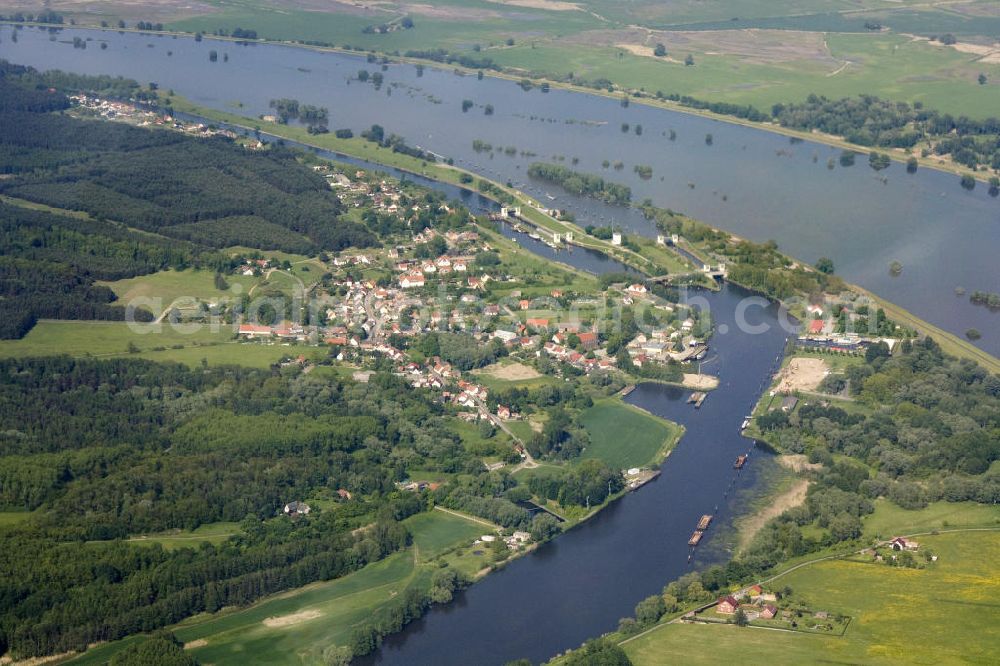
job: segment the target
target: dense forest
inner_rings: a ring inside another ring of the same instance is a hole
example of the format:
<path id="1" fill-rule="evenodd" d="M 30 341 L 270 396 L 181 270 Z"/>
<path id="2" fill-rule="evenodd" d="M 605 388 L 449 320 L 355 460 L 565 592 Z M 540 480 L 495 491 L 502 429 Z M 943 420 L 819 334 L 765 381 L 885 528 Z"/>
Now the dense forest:
<path id="1" fill-rule="evenodd" d="M 1000 500 L 1000 475 L 990 472 L 991 464 L 1000 457 L 1000 379 L 968 361 L 962 361 L 944 356 L 932 339 L 902 345 L 902 352 L 889 357 L 886 349 L 870 348 L 865 364 L 848 367 L 846 378 L 848 389 L 857 401 L 872 409 L 864 414 L 850 413 L 836 407 L 805 406 L 790 416 L 777 411 L 762 419 L 760 425 L 768 431 L 768 439 L 784 451 L 806 453 L 815 460 L 829 463 L 833 455 L 847 455 L 875 471 L 869 479 L 867 472 L 842 488 L 872 498 L 885 495 L 905 508 L 916 508 L 942 498 L 954 501 L 970 499 L 991 504 Z"/>
<path id="2" fill-rule="evenodd" d="M 126 313 L 109 288 L 94 286 L 95 280 L 115 280 L 172 268 L 202 267 L 218 271 L 229 270 L 232 260 L 218 250 L 235 245 L 300 253 L 377 245 L 377 236 L 365 226 L 341 218 L 342 206 L 322 177 L 298 161 L 295 153 L 279 147 L 255 154 L 225 139 L 200 139 L 173 132 L 137 128 L 119 123 L 82 120 L 59 113 L 71 105 L 63 90 L 91 90 L 113 97 L 142 96 L 136 82 L 112 77 L 86 77 L 58 72 L 44 73 L 0 62 L 0 174 L 0 194 L 68 212 L 47 212 L 0 202 L 0 338 L 19 338 L 28 332 L 39 318 L 123 320 Z M 150 319 L 148 311 L 135 313 L 139 321 Z"/>
<path id="3" fill-rule="evenodd" d="M 343 383 L 286 369 L 190 368 L 131 359 L 94 361 L 53 358 L 0 361 L 0 505 L 36 511 L 29 523 L 0 532 L 0 648 L 22 657 L 81 648 L 92 642 L 155 629 L 201 611 L 250 602 L 269 593 L 345 574 L 408 544 L 408 536 L 398 521 L 428 507 L 422 496 L 395 489 L 409 465 L 464 473 L 462 482 L 437 489 L 442 503 L 500 502 L 517 512 L 508 522 L 530 528 L 530 515 L 501 497 L 504 485 L 514 484 L 489 474 L 446 425 L 441 407 L 390 374 L 376 374 L 368 384 Z M 215 521 L 239 522 L 243 533 L 224 544 L 177 551 L 128 544 L 123 537 L 175 528 L 189 529 Z M 277 516 L 286 502 L 321 496 L 335 497 L 338 488 L 350 489 L 355 499 L 297 520 Z"/>
<path id="4" fill-rule="evenodd" d="M 0 203 L 0 338 L 17 338 L 23 336 L 39 318 L 121 320 L 125 318 L 125 307 L 114 303 L 116 297 L 109 288 L 94 285 L 94 280 L 114 280 L 150 273 L 169 268 L 180 269 L 196 266 L 218 271 L 228 271 L 234 260 L 224 254 L 181 241 L 176 241 L 138 232 L 105 220 L 56 214 Z M 149 312 L 139 310 L 135 313 L 136 321 L 149 320 Z"/>
<path id="5" fill-rule="evenodd" d="M 539 541 L 560 532 L 558 522 L 547 513 L 534 516 L 516 503 L 537 493 L 569 505 L 595 504 L 622 487 L 619 473 L 602 462 L 587 461 L 550 477 L 538 488 L 521 486 L 504 470 L 489 472 L 450 426 L 445 407 L 388 372 L 375 373 L 367 384 L 307 374 L 297 367 L 259 370 L 159 364 L 138 359 L 86 360 L 52 357 L 0 361 L 0 507 L 33 511 L 30 521 L 0 530 L 0 642 L 0 651 L 23 657 L 80 649 L 90 643 L 155 630 L 195 613 L 246 604 L 273 592 L 343 575 L 407 546 L 410 537 L 400 521 L 437 503 L 487 518 L 505 527 L 528 530 Z M 360 655 L 466 582 L 443 571 L 358 629 L 350 647 Z M 567 409 L 591 404 L 576 383 L 500 396 L 528 410 L 547 409 L 550 418 L 539 439 L 563 446 L 581 430 Z M 125 542 L 130 535 L 196 527 L 220 521 L 239 523 L 240 533 L 223 543 L 173 551 Z M 421 493 L 402 492 L 395 487 L 411 467 L 453 473 L 453 480 Z M 294 520 L 280 514 L 286 502 L 330 497 L 322 507 Z M 170 644 L 157 641 L 147 649 L 170 652 Z M 351 501 L 338 500 L 338 489 L 350 490 Z"/>
<path id="6" fill-rule="evenodd" d="M 0 170 L 11 176 L 0 183 L 0 193 L 117 222 L 167 236 L 190 237 L 193 231 L 187 226 L 175 231 L 174 226 L 212 222 L 211 232 L 198 233 L 200 243 L 219 248 L 238 240 L 244 246 L 300 252 L 313 248 L 331 250 L 375 245 L 378 239 L 364 226 L 341 219 L 342 206 L 323 178 L 298 162 L 294 152 L 278 148 L 254 153 L 224 138 L 200 139 L 178 133 L 139 128 L 119 123 L 93 122 L 47 112 L 68 107 L 66 96 L 50 88 L 53 83 L 72 89 L 88 83 L 99 90 L 127 90 L 127 84 L 103 76 L 76 82 L 58 73 L 38 74 L 33 70 L 2 64 L 0 68 L 0 100 Z"/>

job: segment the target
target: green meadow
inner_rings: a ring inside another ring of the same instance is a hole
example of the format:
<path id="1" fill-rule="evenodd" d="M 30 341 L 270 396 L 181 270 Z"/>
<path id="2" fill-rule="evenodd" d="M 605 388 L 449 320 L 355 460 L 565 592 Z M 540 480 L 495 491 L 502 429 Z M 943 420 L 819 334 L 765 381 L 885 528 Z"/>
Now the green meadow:
<path id="1" fill-rule="evenodd" d="M 127 305 L 136 299 L 143 299 L 147 309 L 157 316 L 173 304 L 180 309 L 193 306 L 197 301 L 212 303 L 225 299 L 231 301 L 246 293 L 261 280 L 255 277 L 245 277 L 241 275 L 226 275 L 225 280 L 230 287 L 226 290 L 219 290 L 215 284 L 215 274 L 210 271 L 190 269 L 182 271 L 168 270 L 146 275 L 109 282 L 97 282 L 112 289 L 121 303 Z"/>
<path id="2" fill-rule="evenodd" d="M 199 526 L 193 530 L 173 530 L 168 532 L 144 535 L 135 535 L 129 538 L 129 542 L 138 545 L 159 545 L 168 551 L 186 547 L 197 547 L 203 543 L 209 543 L 218 544 L 241 532 L 239 524 L 232 522 L 217 522 Z"/>
<path id="3" fill-rule="evenodd" d="M 683 431 L 680 426 L 656 417 L 624 403 L 618 397 L 598 401 L 582 415 L 581 422 L 590 436 L 590 443 L 581 458 L 596 458 L 604 461 L 614 468 L 623 469 L 648 465 L 675 445 Z"/>
<path id="4" fill-rule="evenodd" d="M 864 534 L 868 537 L 888 538 L 898 535 L 902 535 L 967 528 L 990 527 L 1000 528 L 1000 508 L 995 506 L 970 502 L 933 502 L 923 509 L 917 510 L 905 510 L 885 499 L 880 499 L 875 501 L 876 511 L 864 520 Z"/>
<path id="5" fill-rule="evenodd" d="M 460 544 L 470 544 L 478 537 L 491 531 L 486 525 L 441 511 L 429 511 L 407 518 L 406 525 L 413 535 L 413 542 L 418 551 L 420 560 L 427 561 Z"/>
<path id="6" fill-rule="evenodd" d="M 667 624 L 623 645 L 633 663 L 639 666 L 668 663 L 706 664 L 725 659 L 752 658 L 753 663 L 815 663 L 928 664 L 991 663 L 1000 649 L 1000 636 L 983 621 L 997 612 L 1000 581 L 995 564 L 1000 556 L 1000 531 L 943 534 L 920 537 L 920 549 L 930 549 L 940 558 L 922 569 L 908 569 L 873 563 L 842 560 L 827 561 L 799 569 L 779 579 L 774 585 L 791 587 L 795 598 L 811 608 L 852 617 L 844 636 L 838 637 L 728 625 Z"/>
<path id="7" fill-rule="evenodd" d="M 181 362 L 193 367 L 202 364 L 203 360 L 210 365 L 241 365 L 249 367 L 267 367 L 285 357 L 303 355 L 309 358 L 325 356 L 325 351 L 320 348 L 281 344 L 243 343 L 234 340 L 234 332 L 230 326 L 220 325 L 216 331 L 209 325 L 172 325 L 168 323 L 131 325 L 121 322 L 42 320 L 21 340 L 0 340 L 0 358 L 38 356 L 64 354 L 75 357 L 105 358 L 130 356 L 164 362 Z"/>

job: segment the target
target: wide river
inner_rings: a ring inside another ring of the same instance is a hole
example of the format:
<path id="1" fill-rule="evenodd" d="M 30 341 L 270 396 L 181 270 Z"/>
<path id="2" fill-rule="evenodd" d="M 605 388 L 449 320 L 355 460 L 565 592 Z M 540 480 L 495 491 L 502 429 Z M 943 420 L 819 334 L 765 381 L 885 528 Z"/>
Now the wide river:
<path id="1" fill-rule="evenodd" d="M 910 177 L 894 164 L 884 184 L 865 166 L 828 171 L 825 160 L 837 152 L 819 145 L 791 143 L 773 134 L 637 105 L 625 109 L 613 100 L 562 92 L 526 92 L 506 81 L 465 77 L 427 68 L 419 78 L 413 66 L 389 66 L 382 91 L 347 79 L 362 68 L 375 69 L 361 58 L 276 46 L 245 47 L 179 38 L 64 30 L 52 43 L 47 32 L 25 28 L 13 42 L 10 28 L 0 28 L 0 57 L 42 69 L 57 68 L 86 73 L 114 73 L 160 84 L 203 104 L 230 111 L 238 100 L 247 115 L 266 113 L 270 98 L 289 97 L 330 107 L 331 128 L 350 127 L 357 131 L 374 122 L 490 176 L 513 182 L 560 207 L 571 208 L 581 221 L 613 221 L 647 235 L 655 232 L 634 212 L 597 206 L 527 182 L 524 173 L 531 159 L 579 158 L 578 169 L 600 173 L 602 159 L 626 162 L 613 179 L 629 183 L 637 194 L 754 239 L 778 238 L 786 250 L 806 260 L 831 255 L 843 275 L 958 333 L 973 325 L 983 331 L 983 346 L 996 353 L 1000 345 L 991 314 L 952 295 L 955 285 L 1000 291 L 993 255 L 1000 239 L 997 203 L 979 191 L 969 194 L 959 189 L 955 178 L 924 170 Z M 729 558 L 732 521 L 775 472 L 775 460 L 739 435 L 739 428 L 780 358 L 789 333 L 780 326 L 779 310 L 739 288 L 727 285 L 720 293 L 698 292 L 692 295 L 711 310 L 716 332 L 704 370 L 720 376 L 721 384 L 698 411 L 685 402 L 689 392 L 653 384 L 640 385 L 627 400 L 688 429 L 656 481 L 618 501 L 592 519 L 488 577 L 395 636 L 367 661 L 392 664 L 499 664 L 523 656 L 538 662 L 610 629 L 642 599 L 691 567 L 702 567 Z M 546 246 L 506 230 L 529 249 L 597 273 L 623 268 L 608 258 L 579 250 L 554 254 Z M 486 157 L 471 150 L 474 138 L 537 153 L 538 158 Z M 714 513 L 717 521 L 695 553 L 685 544 L 700 515 Z M 84 51 L 63 42 L 75 35 L 107 41 L 107 50 L 92 41 Z M 651 164 L 655 175 L 648 183 L 632 176 L 633 164 Z M 491 117 L 478 108 L 462 113 L 463 98 L 496 107 Z M 886 265 L 893 259 L 905 263 L 903 277 L 890 279 Z M 736 455 L 753 451 L 750 464 L 738 473 L 732 466 Z M 643 136 L 621 133 L 621 122 L 642 123 Z M 475 210 L 489 203 L 466 192 L 461 197 Z M 228 62 L 209 63 L 209 50 L 230 54 Z M 435 185 L 452 195 L 461 194 L 455 187 Z M 751 334 L 746 324 L 765 329 Z M 675 142 L 662 134 L 674 129 Z"/>
<path id="2" fill-rule="evenodd" d="M 267 113 L 270 99 L 286 97 L 330 108 L 330 127 L 358 131 L 376 123 L 426 149 L 454 158 L 457 163 L 496 179 L 512 182 L 554 207 L 571 209 L 582 223 L 614 224 L 648 235 L 656 232 L 637 212 L 580 201 L 556 188 L 530 182 L 525 173 L 530 162 L 564 157 L 565 165 L 631 185 L 635 202 L 645 198 L 753 240 L 777 239 L 782 249 L 807 262 L 828 255 L 842 276 L 960 336 L 973 327 L 983 334 L 978 346 L 1000 355 L 1000 314 L 969 303 L 968 297 L 956 295 L 955 288 L 1000 292 L 996 255 L 1000 247 L 1000 200 L 989 197 L 982 183 L 971 193 L 959 188 L 957 177 L 925 168 L 909 176 L 899 163 L 876 175 L 862 155 L 853 168 L 826 167 L 840 150 L 809 142 L 794 143 L 777 134 L 634 103 L 624 109 L 616 99 L 562 91 L 524 91 L 515 83 L 486 76 L 483 80 L 428 67 L 420 74 L 414 65 L 388 65 L 381 90 L 356 80 L 359 69 L 379 70 L 362 57 L 273 45 L 242 46 L 232 43 L 106 31 L 64 30 L 54 36 L 45 30 L 22 28 L 15 43 L 10 26 L 0 26 L 0 58 L 42 69 L 56 68 L 85 73 L 112 73 L 158 83 L 204 105 L 252 116 Z M 474 139 L 517 148 L 517 156 L 473 152 Z M 637 165 L 652 166 L 652 178 L 643 181 L 632 170 Z M 896 260 L 904 266 L 899 277 L 890 276 L 889 265 Z M 73 36 L 91 40 L 86 49 L 73 48 Z M 465 98 L 476 103 L 467 113 L 461 110 Z M 219 51 L 218 62 L 208 61 L 212 49 Z M 486 103 L 495 107 L 492 116 L 483 114 Z"/>

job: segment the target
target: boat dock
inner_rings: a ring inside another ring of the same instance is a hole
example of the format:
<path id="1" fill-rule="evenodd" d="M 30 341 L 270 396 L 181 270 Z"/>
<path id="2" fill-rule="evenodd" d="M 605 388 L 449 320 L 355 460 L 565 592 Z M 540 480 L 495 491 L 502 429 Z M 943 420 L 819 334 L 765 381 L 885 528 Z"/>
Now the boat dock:
<path id="1" fill-rule="evenodd" d="M 632 393 L 636 388 L 636 384 L 631 384 L 633 385 L 629 385 L 622 389 L 620 393 L 621 397 L 626 397 Z"/>
<path id="2" fill-rule="evenodd" d="M 697 528 L 698 530 L 702 531 L 706 530 L 709 526 L 714 516 L 706 514 L 702 516 L 698 523 Z"/>
<path id="3" fill-rule="evenodd" d="M 707 393 L 698 391 L 691 394 L 687 401 L 689 404 L 694 402 L 695 408 L 699 408 L 703 403 L 707 397 Z"/>
<path id="4" fill-rule="evenodd" d="M 704 532 L 696 529 L 688 541 L 688 545 L 693 547 L 698 545 L 703 536 Z"/>
<path id="5" fill-rule="evenodd" d="M 640 470 L 636 473 L 626 477 L 626 488 L 630 491 L 634 491 L 658 477 L 661 473 L 661 470 L 657 469 L 658 470 Z"/>

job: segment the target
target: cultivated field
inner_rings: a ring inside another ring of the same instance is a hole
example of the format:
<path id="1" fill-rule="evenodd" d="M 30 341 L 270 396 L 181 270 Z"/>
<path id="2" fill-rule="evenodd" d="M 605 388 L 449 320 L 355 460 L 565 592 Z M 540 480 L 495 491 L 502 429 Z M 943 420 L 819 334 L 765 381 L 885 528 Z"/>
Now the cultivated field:
<path id="1" fill-rule="evenodd" d="M 582 415 L 581 420 L 590 437 L 591 442 L 581 457 L 602 459 L 614 468 L 624 469 L 652 464 L 659 453 L 664 452 L 676 443 L 683 430 L 677 425 L 651 415 L 615 399 L 600 400 Z"/>
<path id="2" fill-rule="evenodd" d="M 792 587 L 796 598 L 807 601 L 809 606 L 852 617 L 844 637 L 738 627 L 731 625 L 677 624 L 663 626 L 623 645 L 636 665 L 669 663 L 714 664 L 720 659 L 751 655 L 756 663 L 815 663 L 821 654 L 823 661 L 838 663 L 896 664 L 901 662 L 925 664 L 958 663 L 990 663 L 1000 649 L 1000 637 L 987 624 L 1000 588 L 995 564 L 1000 556 L 1000 532 L 973 532 L 919 537 L 921 548 L 930 548 L 940 559 L 920 570 L 849 561 L 829 561 L 799 569 L 776 581 L 774 585 Z"/>

